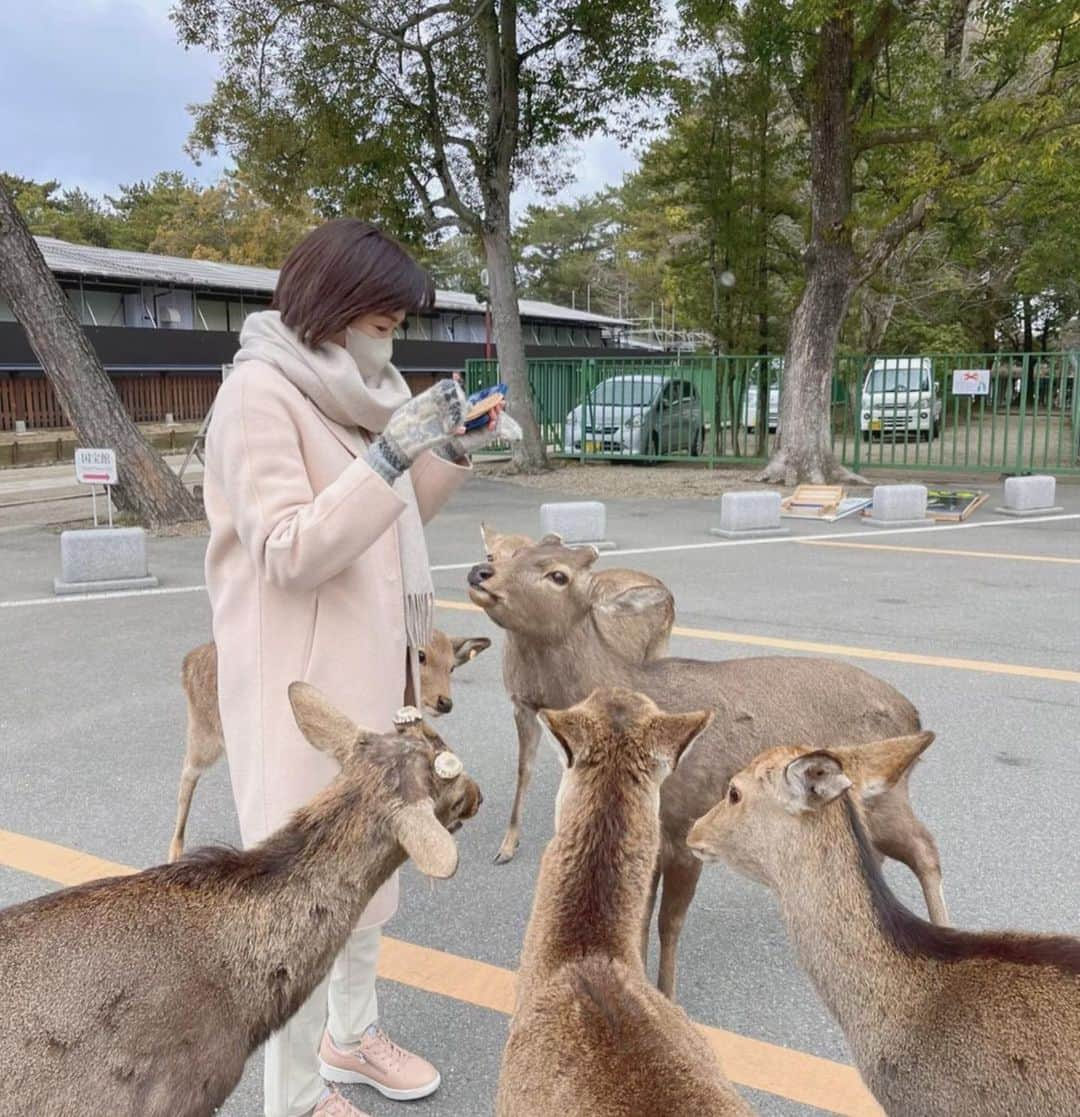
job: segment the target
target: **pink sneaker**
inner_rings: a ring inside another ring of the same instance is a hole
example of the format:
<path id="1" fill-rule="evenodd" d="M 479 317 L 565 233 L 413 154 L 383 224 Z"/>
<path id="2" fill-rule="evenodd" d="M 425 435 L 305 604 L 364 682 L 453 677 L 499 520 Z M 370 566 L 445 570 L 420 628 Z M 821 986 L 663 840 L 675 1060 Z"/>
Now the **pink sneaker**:
<path id="1" fill-rule="evenodd" d="M 415 1100 L 432 1094 L 441 1085 L 441 1077 L 438 1071 L 424 1059 L 407 1051 L 391 1041 L 381 1029 L 373 1025 L 358 1043 L 343 1049 L 334 1043 L 328 1032 L 324 1033 L 319 1053 L 321 1074 L 325 1080 L 336 1083 L 369 1085 L 391 1100 Z"/>
<path id="2" fill-rule="evenodd" d="M 369 1115 L 359 1110 L 350 1103 L 337 1091 L 331 1090 L 316 1106 L 312 1112 L 311 1117 L 369 1117 Z"/>

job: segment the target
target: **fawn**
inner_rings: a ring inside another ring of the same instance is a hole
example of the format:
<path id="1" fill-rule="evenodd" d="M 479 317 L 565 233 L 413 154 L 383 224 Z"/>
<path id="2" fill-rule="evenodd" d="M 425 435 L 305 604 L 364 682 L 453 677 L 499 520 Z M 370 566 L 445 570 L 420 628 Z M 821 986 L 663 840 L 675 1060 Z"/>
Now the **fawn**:
<path id="1" fill-rule="evenodd" d="M 710 707 L 717 715 L 693 753 L 663 786 L 661 800 L 662 841 L 651 909 L 661 877 L 659 987 L 670 996 L 674 991 L 677 942 L 702 869 L 684 842 L 691 823 L 724 796 L 729 777 L 776 740 L 852 745 L 919 730 L 919 715 L 911 703 L 893 687 L 853 666 L 831 660 L 802 657 L 759 657 L 716 662 L 664 657 L 637 663 L 617 653 L 622 633 L 640 616 L 667 605 L 671 594 L 655 584 L 631 585 L 613 594 L 592 571 L 597 552 L 543 540 L 500 561 L 475 565 L 468 575 L 470 596 L 507 635 L 503 670 L 507 687 L 523 708 L 566 708 L 600 686 L 624 686 L 643 693 L 672 711 Z M 869 803 L 869 825 L 876 848 L 883 854 L 903 861 L 917 873 L 934 921 L 947 922 L 938 853 L 933 838 L 911 810 L 906 777 Z"/>
<path id="2" fill-rule="evenodd" d="M 545 710 L 540 715 L 557 742 L 564 767 L 556 805 L 556 833 L 544 854 L 520 966 L 517 1003 L 503 1059 L 496 1110 L 497 1117 L 562 1117 L 569 1114 L 609 1117 L 742 1117 L 753 1113 L 727 1080 L 710 1048 L 683 1011 L 648 983 L 640 950 L 640 935 L 661 835 L 659 816 L 660 785 L 713 718 L 710 710 L 665 715 L 648 697 L 613 688 L 594 692 L 587 700 L 565 711 Z"/>
<path id="3" fill-rule="evenodd" d="M 927 924 L 902 906 L 885 883 L 868 832 L 866 806 L 896 786 L 934 736 L 922 733 L 841 750 L 826 751 L 789 747 L 768 750 L 731 779 L 726 797 L 692 827 L 687 841 L 702 860 L 721 859 L 741 873 L 769 886 L 777 895 L 799 961 L 844 1032 L 863 1078 L 889 1117 L 1054 1117 L 1080 1113 L 1080 938 L 1010 933 L 972 933 Z"/>
<path id="4" fill-rule="evenodd" d="M 225 744 L 218 703 L 217 644 L 210 642 L 193 649 L 183 660 L 182 678 L 187 710 L 184 762 L 177 796 L 178 804 L 175 826 L 169 849 L 169 861 L 176 861 L 183 853 L 186 828 L 194 792 L 199 780 L 224 754 Z M 424 710 L 436 717 L 451 712 L 453 705 L 450 695 L 450 677 L 456 667 L 476 657 L 491 645 L 491 640 L 483 637 L 451 637 L 434 629 L 430 643 L 419 651 L 422 701 Z"/>
<path id="5" fill-rule="evenodd" d="M 266 841 L 249 850 L 205 849 L 172 864 L 64 890 L 0 912 L 0 983 L 6 994 L 0 1021 L 0 1117 L 63 1117 L 75 1113 L 129 1117 L 209 1117 L 233 1090 L 252 1051 L 288 1020 L 324 977 L 373 893 L 409 856 L 430 877 L 447 878 L 457 870 L 457 848 L 448 831 L 476 813 L 483 797 L 458 760 L 417 714 L 395 734 L 377 735 L 355 726 L 309 685 L 294 682 L 289 694 L 297 721 L 311 744 L 338 759 L 342 771 L 326 789 Z"/>

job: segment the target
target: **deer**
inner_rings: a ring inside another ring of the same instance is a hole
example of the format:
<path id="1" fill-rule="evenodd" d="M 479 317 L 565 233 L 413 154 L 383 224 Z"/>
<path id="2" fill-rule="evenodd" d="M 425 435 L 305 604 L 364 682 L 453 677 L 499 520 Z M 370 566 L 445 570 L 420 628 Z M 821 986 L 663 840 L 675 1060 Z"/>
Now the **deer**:
<path id="1" fill-rule="evenodd" d="M 671 712 L 710 707 L 717 715 L 692 754 L 664 784 L 661 793 L 662 843 L 648 912 L 650 920 L 661 883 L 658 923 L 660 946 L 658 986 L 674 996 L 677 943 L 703 867 L 685 845 L 689 826 L 724 796 L 730 776 L 777 740 L 853 745 L 920 730 L 919 714 L 906 698 L 885 682 L 847 663 L 808 657 L 759 657 L 712 661 L 664 657 L 637 662 L 612 652 L 631 619 L 668 606 L 671 593 L 656 584 L 630 585 L 613 593 L 592 570 L 598 556 L 594 550 L 567 547 L 548 537 L 506 559 L 478 564 L 467 573 L 469 596 L 505 634 L 504 672 L 507 688 L 522 709 L 568 708 L 598 687 L 623 686 L 645 694 Z M 869 803 L 868 824 L 877 851 L 907 864 L 918 876 L 932 919 L 947 924 L 937 843 L 911 810 L 906 777 Z"/>
<path id="2" fill-rule="evenodd" d="M 177 814 L 168 855 L 168 861 L 175 861 L 183 854 L 187 824 L 194 793 L 199 780 L 225 753 L 225 743 L 218 702 L 218 663 L 216 643 L 210 642 L 196 647 L 184 657 L 181 674 L 187 713 L 184 760 L 177 796 Z M 430 716 L 439 717 L 452 711 L 453 703 L 450 693 L 451 675 L 455 669 L 474 658 L 491 646 L 491 640 L 485 637 L 451 637 L 436 629 L 427 645 L 419 650 L 422 707 Z"/>
<path id="3" fill-rule="evenodd" d="M 602 689 L 567 710 L 541 710 L 539 717 L 555 742 L 564 769 L 556 802 L 556 831 L 543 856 L 521 959 L 516 1003 L 503 1056 L 496 1105 L 496 1117 L 559 1117 L 577 1113 L 600 1117 L 745 1117 L 754 1113 L 729 1083 L 709 1046 L 682 1009 L 650 985 L 638 943 L 661 834 L 659 817 L 660 785 L 670 771 L 675 770 L 714 716 L 709 709 L 666 715 L 647 697 L 620 689 Z"/>
<path id="4" fill-rule="evenodd" d="M 667 587 L 652 575 L 634 570 L 615 568 L 595 572 L 596 595 L 616 598 L 622 591 L 638 587 L 648 587 L 655 591 L 655 597 L 649 607 L 602 615 L 600 634 L 606 645 L 608 656 L 624 656 L 637 663 L 666 656 L 675 615 L 674 599 Z M 522 815 L 525 797 L 530 783 L 542 730 L 537 718 L 538 707 L 516 692 L 513 681 L 520 673 L 516 645 L 510 640 L 505 646 L 503 663 L 504 681 L 511 700 L 518 742 L 518 765 L 516 787 L 508 826 L 494 860 L 496 864 L 505 864 L 512 860 L 520 844 Z M 513 559 L 515 555 L 538 545 L 531 537 L 521 534 L 503 534 L 482 523 L 481 532 L 487 562 L 496 564 Z M 561 537 L 552 532 L 544 537 L 544 541 L 562 543 Z"/>
<path id="5" fill-rule="evenodd" d="M 456 871 L 459 853 L 451 833 L 476 814 L 483 797 L 460 760 L 412 707 L 399 714 L 396 733 L 382 734 L 359 728 L 309 685 L 295 682 L 288 691 L 294 716 L 310 744 L 336 759 L 342 768 L 331 784 L 264 842 L 243 852 L 219 847 L 195 851 L 174 863 L 62 890 L 0 911 L 0 986 L 6 992 L 0 1022 L 0 1066 L 4 1067 L 0 1117 L 62 1117 L 81 1112 L 119 1117 L 209 1117 L 235 1088 L 249 1054 L 290 1018 L 324 978 L 374 892 L 409 857 L 429 878 L 446 879 Z"/>
<path id="6" fill-rule="evenodd" d="M 1080 937 L 1018 933 L 977 933 L 937 926 L 918 918 L 897 899 L 885 882 L 871 838 L 867 806 L 898 785 L 934 736 L 924 732 L 843 749 L 780 747 L 764 752 L 730 780 L 726 797 L 692 826 L 688 838 L 689 849 L 706 863 L 721 860 L 741 874 L 769 887 L 777 896 L 797 959 L 845 1034 L 862 1077 L 889 1117 L 1041 1117 L 1080 1113 Z"/>

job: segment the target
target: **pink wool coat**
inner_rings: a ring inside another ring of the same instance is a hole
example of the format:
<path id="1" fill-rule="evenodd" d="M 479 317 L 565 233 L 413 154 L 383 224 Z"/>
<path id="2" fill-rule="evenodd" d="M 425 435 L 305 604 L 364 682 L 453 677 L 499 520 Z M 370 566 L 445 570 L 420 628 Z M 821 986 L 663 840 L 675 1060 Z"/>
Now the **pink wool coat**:
<path id="1" fill-rule="evenodd" d="M 219 702 L 234 795 L 245 846 L 261 841 L 332 780 L 338 764 L 306 743 L 292 716 L 286 689 L 296 679 L 311 683 L 360 726 L 385 733 L 405 695 L 406 647 L 396 521 L 406 504 L 362 459 L 347 431 L 320 412 L 276 368 L 255 360 L 238 365 L 220 389 L 207 435 L 204 497 L 211 533 L 206 558 L 206 577 L 219 656 Z M 427 523 L 470 472 L 428 452 L 415 462 L 411 474 L 422 519 Z M 374 896 L 358 927 L 383 924 L 397 910 L 397 875 Z"/>

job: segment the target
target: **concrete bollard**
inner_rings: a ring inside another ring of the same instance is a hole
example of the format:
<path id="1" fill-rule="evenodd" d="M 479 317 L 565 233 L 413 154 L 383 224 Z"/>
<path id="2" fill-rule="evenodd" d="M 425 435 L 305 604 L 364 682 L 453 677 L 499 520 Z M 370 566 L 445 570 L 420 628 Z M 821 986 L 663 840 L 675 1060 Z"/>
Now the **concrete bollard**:
<path id="1" fill-rule="evenodd" d="M 1055 505 L 1056 489 L 1056 478 L 1048 475 L 1029 476 L 1006 478 L 1004 485 L 1004 505 L 996 509 L 997 512 L 1008 516 L 1021 517 L 1060 512 L 1064 507 Z"/>
<path id="2" fill-rule="evenodd" d="M 14 431 L 15 435 L 25 435 L 27 432 L 27 425 L 26 421 L 17 419 L 14 424 Z"/>
<path id="3" fill-rule="evenodd" d="M 164 425 L 168 426 L 172 426 L 176 425 L 174 417 L 174 413 L 168 412 L 164 415 Z"/>
<path id="4" fill-rule="evenodd" d="M 780 492 L 766 490 L 762 491 L 749 491 L 727 492 L 722 495 L 720 505 L 720 527 L 710 528 L 708 533 L 726 538 L 764 537 L 787 535 L 791 531 L 780 524 L 781 497 Z"/>
<path id="5" fill-rule="evenodd" d="M 601 502 L 577 502 L 553 503 L 542 504 L 540 508 L 540 535 L 553 533 L 559 535 L 567 546 L 590 545 L 600 550 L 614 549 L 615 545 L 613 541 L 606 539 L 606 506 Z"/>
<path id="6" fill-rule="evenodd" d="M 141 528 L 92 528 L 64 531 L 61 535 L 61 576 L 54 580 L 54 591 L 57 595 L 148 588 L 157 587 L 158 579 L 149 574 L 145 531 Z"/>
<path id="7" fill-rule="evenodd" d="M 928 493 L 926 486 L 914 484 L 875 485 L 870 513 L 864 520 L 875 527 L 899 527 L 933 525 L 934 521 L 926 515 Z"/>

